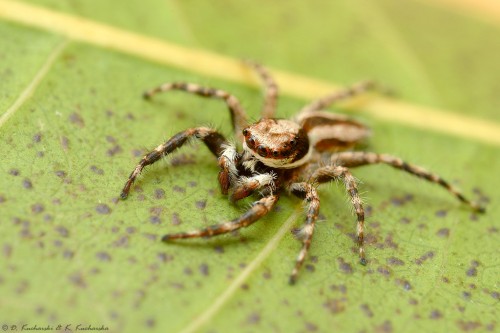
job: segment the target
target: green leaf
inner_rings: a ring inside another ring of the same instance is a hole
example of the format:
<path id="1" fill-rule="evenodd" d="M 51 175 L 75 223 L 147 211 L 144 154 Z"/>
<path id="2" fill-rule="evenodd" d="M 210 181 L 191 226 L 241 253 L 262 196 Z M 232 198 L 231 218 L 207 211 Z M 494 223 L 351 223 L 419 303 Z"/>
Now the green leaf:
<path id="1" fill-rule="evenodd" d="M 498 27 L 449 9 L 431 7 L 419 2 L 380 1 L 375 3 L 288 1 L 286 5 L 261 1 L 173 2 L 128 1 L 126 11 L 109 2 L 26 1 L 63 16 L 44 22 L 48 16 L 36 15 L 25 21 L 14 13 L 12 2 L 0 0 L 0 85 L 3 97 L 0 101 L 0 233 L 0 308 L 2 325 L 52 328 L 81 325 L 113 331 L 212 332 L 352 332 L 493 331 L 496 327 L 499 302 L 498 229 L 499 168 L 498 113 Z M 381 105 L 366 99 L 356 105 L 356 118 L 372 126 L 373 136 L 368 150 L 393 154 L 434 171 L 463 189 L 467 197 L 487 203 L 487 214 L 476 215 L 438 187 L 380 165 L 352 170 L 360 182 L 367 213 L 367 267 L 359 266 L 356 254 L 355 221 L 343 188 L 333 185 L 320 187 L 321 213 L 307 262 L 295 287 L 286 284 L 300 246 L 289 231 L 303 222 L 301 201 L 283 194 L 276 211 L 236 235 L 164 244 L 158 238 L 167 233 L 186 231 L 229 219 L 243 213 L 252 199 L 233 205 L 217 190 L 217 162 L 203 145 L 195 143 L 144 173 L 125 202 L 118 199 L 121 187 L 143 154 L 185 128 L 209 124 L 231 137 L 230 119 L 223 103 L 177 93 L 164 94 L 147 103 L 140 93 L 165 81 L 190 81 L 231 91 L 242 101 L 252 119 L 258 119 L 262 96 L 247 73 L 242 75 L 237 58 L 253 58 L 269 66 L 301 75 L 290 76 L 277 72 L 285 94 L 280 101 L 279 117 L 291 117 L 305 102 L 301 93 L 291 88 L 294 83 L 322 87 L 315 78 L 332 85 L 372 77 L 392 89 L 404 103 L 397 123 L 380 117 L 372 108 L 399 105 L 392 99 L 382 99 Z M 112 26 L 111 37 L 132 31 L 139 45 L 153 45 L 149 37 L 161 38 L 172 53 L 165 54 L 165 62 L 152 56 L 156 50 L 133 50 L 136 44 L 124 45 L 121 39 L 100 41 Z M 205 54 L 190 69 L 176 58 L 177 44 L 184 46 L 180 54 Z M 426 118 L 432 130 L 424 129 L 411 110 L 442 117 L 438 126 Z M 103 33 L 74 35 L 90 21 Z M 86 18 L 78 24 L 72 21 L 67 31 L 58 27 L 61 18 Z M 26 18 L 38 8 L 28 4 L 21 13 Z M 467 123 L 477 132 L 492 133 L 490 139 L 468 131 Z M 448 129 L 458 118 L 463 127 Z"/>

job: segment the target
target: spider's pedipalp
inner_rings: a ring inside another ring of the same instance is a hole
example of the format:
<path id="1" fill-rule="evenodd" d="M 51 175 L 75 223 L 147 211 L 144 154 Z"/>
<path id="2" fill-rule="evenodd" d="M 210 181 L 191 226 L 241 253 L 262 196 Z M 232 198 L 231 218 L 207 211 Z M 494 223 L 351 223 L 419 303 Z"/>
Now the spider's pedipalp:
<path id="1" fill-rule="evenodd" d="M 311 184 L 303 182 L 303 183 L 292 183 L 289 188 L 290 192 L 307 202 L 307 215 L 305 223 L 298 231 L 296 234 L 297 238 L 302 242 L 302 248 L 296 260 L 295 266 L 290 276 L 289 281 L 290 284 L 295 284 L 299 271 L 303 264 L 309 250 L 313 234 L 316 221 L 319 213 L 320 201 L 316 188 Z"/>
<path id="2" fill-rule="evenodd" d="M 279 196 L 275 194 L 263 198 L 253 203 L 249 210 L 239 217 L 228 222 L 217 224 L 201 229 L 188 232 L 184 232 L 173 234 L 168 234 L 162 237 L 162 241 L 166 242 L 175 239 L 196 238 L 203 237 L 210 237 L 230 232 L 250 225 L 270 212 L 278 200 Z"/>
<path id="3" fill-rule="evenodd" d="M 214 129 L 203 127 L 199 127 L 197 128 L 192 128 L 178 133 L 164 143 L 160 145 L 150 152 L 146 154 L 135 168 L 130 175 L 121 192 L 120 197 L 123 199 L 127 198 L 132 184 L 145 167 L 156 162 L 168 154 L 169 154 L 182 146 L 187 142 L 189 138 L 194 137 L 202 140 L 214 155 L 218 157 L 223 153 L 224 147 L 227 143 L 224 137 Z"/>
<path id="4" fill-rule="evenodd" d="M 234 132 L 241 143 L 243 137 L 241 132 L 248 124 L 246 112 L 245 112 L 238 99 L 233 95 L 223 90 L 206 87 L 201 86 L 197 84 L 182 82 L 173 82 L 169 83 L 165 83 L 157 87 L 147 91 L 143 95 L 145 99 L 151 99 L 156 93 L 165 92 L 173 90 L 179 90 L 198 95 L 204 97 L 215 98 L 224 100 L 230 112 L 230 114 Z"/>
<path id="5" fill-rule="evenodd" d="M 230 201 L 233 202 L 240 200 L 249 196 L 257 190 L 264 187 L 269 187 L 274 190 L 274 180 L 276 176 L 273 172 L 267 173 L 259 174 L 249 177 L 241 177 L 233 191 L 230 196 Z"/>
<path id="6" fill-rule="evenodd" d="M 261 114 L 263 118 L 272 118 L 275 112 L 278 100 L 278 96 L 279 92 L 278 86 L 268 70 L 264 67 L 258 63 L 251 61 L 245 61 L 247 65 L 251 66 L 257 73 L 260 77 L 264 85 L 264 103 Z"/>
<path id="7" fill-rule="evenodd" d="M 357 217 L 357 235 L 360 263 L 364 265 L 366 264 L 364 245 L 364 210 L 361 199 L 358 192 L 356 180 L 347 167 L 332 165 L 334 166 L 325 166 L 318 169 L 311 175 L 309 182 L 314 183 L 322 183 L 334 180 L 340 179 L 344 182 L 346 190 L 351 199 L 351 203 L 354 208 L 355 213 Z"/>
<path id="8" fill-rule="evenodd" d="M 236 147 L 232 144 L 222 145 L 223 151 L 219 158 L 218 162 L 220 169 L 218 178 L 221 189 L 221 193 L 225 195 L 228 194 L 228 191 L 231 185 L 235 183 L 238 175 L 238 171 L 236 165 L 238 161 L 241 157 L 236 150 Z"/>
<path id="9" fill-rule="evenodd" d="M 430 172 L 421 167 L 410 164 L 397 157 L 385 154 L 380 154 L 368 152 L 343 152 L 332 155 L 331 159 L 334 164 L 341 165 L 347 167 L 354 167 L 372 164 L 385 164 L 436 184 L 444 188 L 462 202 L 466 204 L 476 211 L 483 213 L 485 211 L 484 207 L 475 202 L 471 201 L 464 196 L 461 191 L 450 184 L 438 175 Z"/>

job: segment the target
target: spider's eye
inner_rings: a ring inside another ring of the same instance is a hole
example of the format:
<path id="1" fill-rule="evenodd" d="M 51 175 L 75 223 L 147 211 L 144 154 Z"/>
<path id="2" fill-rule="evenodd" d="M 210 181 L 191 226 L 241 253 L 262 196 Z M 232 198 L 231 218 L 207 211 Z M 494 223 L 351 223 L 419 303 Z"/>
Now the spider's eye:
<path id="1" fill-rule="evenodd" d="M 249 146 L 254 146 L 255 142 L 255 138 L 254 140 L 253 136 L 247 139 L 247 144 L 248 142 Z"/>
<path id="2" fill-rule="evenodd" d="M 242 134 L 245 136 L 249 135 L 248 134 L 248 130 L 247 129 L 243 129 Z"/>
<path id="3" fill-rule="evenodd" d="M 265 146 L 261 145 L 257 147 L 257 152 L 260 156 L 265 157 L 267 156 L 267 148 Z"/>
<path id="4" fill-rule="evenodd" d="M 274 157 L 278 157 L 279 156 L 279 152 L 277 151 L 273 151 L 273 155 Z"/>
<path id="5" fill-rule="evenodd" d="M 290 145 L 293 145 L 291 146 L 295 145 L 296 142 L 293 138 L 291 141 L 290 139 L 290 143 L 289 141 Z"/>

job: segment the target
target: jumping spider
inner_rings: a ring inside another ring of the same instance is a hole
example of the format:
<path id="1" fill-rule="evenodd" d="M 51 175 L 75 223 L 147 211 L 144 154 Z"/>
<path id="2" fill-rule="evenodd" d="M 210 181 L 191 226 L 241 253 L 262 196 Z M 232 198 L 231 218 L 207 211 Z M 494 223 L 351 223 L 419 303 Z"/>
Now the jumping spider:
<path id="1" fill-rule="evenodd" d="M 344 90 L 320 98 L 305 106 L 293 120 L 274 118 L 278 95 L 278 87 L 268 71 L 257 63 L 248 63 L 258 74 L 265 85 L 265 99 L 261 119 L 253 124 L 248 123 L 246 114 L 237 98 L 225 91 L 182 82 L 166 83 L 145 93 L 144 97 L 148 99 L 157 93 L 173 90 L 179 90 L 205 97 L 223 99 L 229 109 L 236 138 L 243 144 L 242 152 L 215 129 L 207 127 L 196 127 L 180 132 L 145 155 L 132 172 L 121 193 L 122 200 L 128 196 L 131 186 L 144 167 L 154 163 L 182 146 L 192 138 L 200 139 L 218 159 L 219 171 L 218 179 L 222 193 L 229 196 L 230 201 L 234 202 L 249 196 L 258 190 L 260 199 L 254 202 L 249 210 L 239 217 L 228 222 L 217 224 L 198 230 L 164 235 L 162 241 L 187 238 L 209 237 L 227 233 L 251 225 L 272 210 L 284 190 L 304 200 L 307 206 L 307 214 L 304 225 L 295 235 L 303 243 L 289 281 L 293 284 L 308 252 L 319 211 L 320 201 L 316 187 L 320 184 L 340 179 L 344 184 L 357 218 L 357 240 L 361 265 L 366 263 L 363 241 L 364 237 L 364 212 L 356 181 L 349 169 L 370 164 L 386 164 L 439 185 L 473 209 L 482 212 L 483 208 L 463 196 L 461 192 L 437 175 L 390 155 L 351 150 L 369 135 L 369 129 L 361 123 L 338 114 L 322 111 L 329 106 L 374 88 L 373 82 L 362 82 Z"/>

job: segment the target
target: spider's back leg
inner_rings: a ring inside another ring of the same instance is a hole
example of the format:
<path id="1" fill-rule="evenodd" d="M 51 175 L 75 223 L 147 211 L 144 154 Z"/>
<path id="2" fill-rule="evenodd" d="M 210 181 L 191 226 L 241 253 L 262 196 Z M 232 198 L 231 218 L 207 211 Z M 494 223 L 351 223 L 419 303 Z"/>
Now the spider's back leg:
<path id="1" fill-rule="evenodd" d="M 319 213 L 320 203 L 319 196 L 315 187 L 311 184 L 303 182 L 305 183 L 292 183 L 289 188 L 291 193 L 304 200 L 308 203 L 306 221 L 303 227 L 296 232 L 295 233 L 296 237 L 302 242 L 302 248 L 296 260 L 295 266 L 290 276 L 289 283 L 294 284 L 297 278 L 299 271 L 303 264 L 309 250 L 311 243 L 315 225 Z"/>
<path id="2" fill-rule="evenodd" d="M 145 167 L 156 162 L 166 155 L 171 153 L 185 144 L 190 138 L 194 137 L 203 141 L 210 150 L 215 156 L 220 157 L 224 152 L 228 144 L 224 137 L 214 129 L 203 127 L 196 128 L 192 128 L 178 133 L 164 143 L 160 145 L 150 152 L 146 154 L 132 172 L 129 177 L 122 190 L 120 197 L 123 199 L 127 198 L 132 184 Z"/>
<path id="3" fill-rule="evenodd" d="M 276 110 L 278 99 L 279 90 L 277 84 L 271 75 L 271 73 L 263 66 L 255 62 L 251 61 L 246 61 L 246 63 L 254 69 L 257 73 L 262 81 L 264 85 L 264 104 L 262 109 L 261 118 L 273 118 Z"/>
<path id="4" fill-rule="evenodd" d="M 374 81 L 362 81 L 342 90 L 336 91 L 328 95 L 322 97 L 313 101 L 309 104 L 305 106 L 301 109 L 300 114 L 322 110 L 323 110 L 336 103 L 347 100 L 356 96 L 364 93 L 378 88 Z"/>
<path id="5" fill-rule="evenodd" d="M 474 210 L 480 212 L 484 212 L 485 208 L 475 202 L 471 201 L 464 196 L 461 191 L 450 184 L 440 176 L 430 172 L 421 167 L 410 164 L 397 157 L 385 154 L 380 154 L 369 152 L 343 152 L 332 155 L 331 159 L 334 164 L 350 167 L 354 167 L 372 164 L 385 164 L 431 182 L 437 184 L 445 189 L 459 200 L 469 206 Z"/>
<path id="6" fill-rule="evenodd" d="M 179 82 L 171 82 L 169 83 L 165 83 L 144 93 L 144 98 L 149 99 L 153 97 L 157 93 L 170 91 L 173 90 L 179 90 L 198 95 L 199 96 L 211 98 L 222 99 L 226 104 L 229 109 L 234 132 L 236 136 L 241 143 L 243 139 L 242 131 L 248 124 L 246 113 L 238 99 L 233 95 L 223 90 L 205 87 L 193 83 Z"/>

